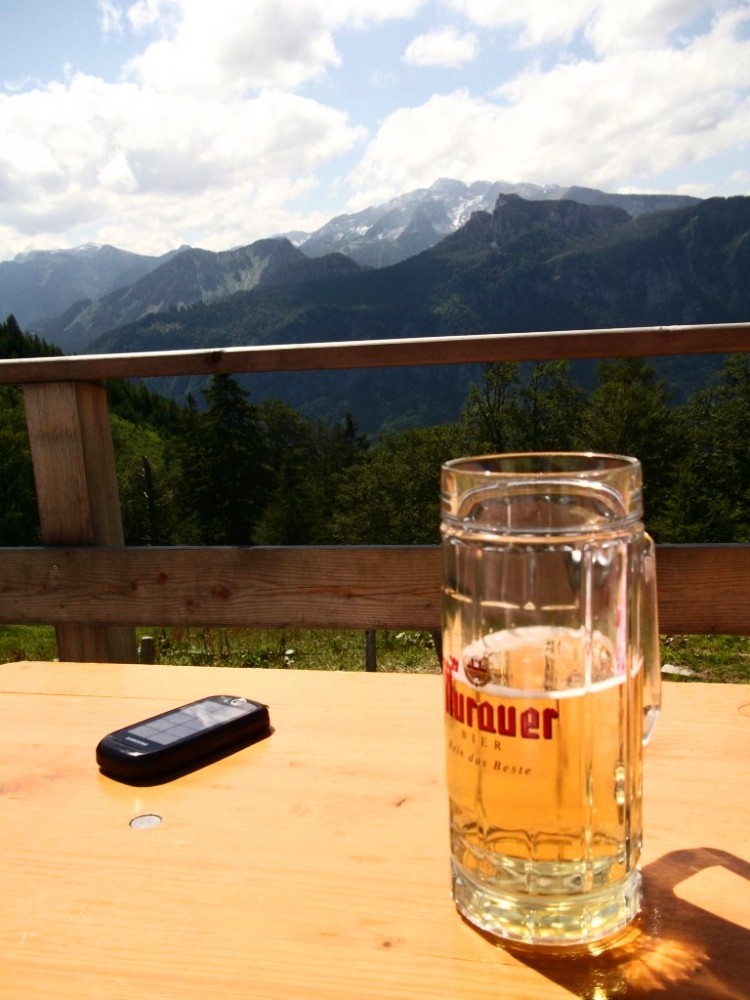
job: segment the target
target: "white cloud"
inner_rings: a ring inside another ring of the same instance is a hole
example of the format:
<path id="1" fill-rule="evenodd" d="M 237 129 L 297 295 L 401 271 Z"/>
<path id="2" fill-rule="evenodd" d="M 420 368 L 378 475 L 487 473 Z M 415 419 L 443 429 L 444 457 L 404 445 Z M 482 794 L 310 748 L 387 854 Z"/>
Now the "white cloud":
<path id="1" fill-rule="evenodd" d="M 516 30 L 520 33 L 519 40 L 522 45 L 531 46 L 553 41 L 570 41 L 596 8 L 607 2 L 621 3 L 623 0 L 526 0 L 522 3 L 512 3 L 507 0 L 445 0 L 449 7 L 463 14 L 475 25 L 483 28 Z"/>
<path id="2" fill-rule="evenodd" d="M 597 3 L 592 20 L 586 25 L 585 36 L 598 54 L 606 54 L 626 50 L 660 50 L 669 44 L 671 35 L 707 9 L 706 0 L 629 0 L 625 3 L 615 3 L 609 1 Z M 734 0 L 719 0 L 710 6 L 716 15 L 720 10 L 735 6 Z"/>
<path id="3" fill-rule="evenodd" d="M 333 31 L 346 27 L 362 28 L 392 20 L 412 17 L 427 0 L 210 0 L 139 0 L 128 9 L 128 18 L 135 28 L 155 30 L 161 35 L 129 63 L 129 72 L 138 80 L 161 91 L 235 93 L 266 87 L 295 88 L 341 65 Z"/>
<path id="4" fill-rule="evenodd" d="M 742 15 L 735 8 L 716 20 L 708 33 L 660 52 L 657 59 L 651 49 L 622 49 L 603 59 L 563 61 L 549 69 L 534 65 L 498 90 L 493 100 L 475 96 L 465 89 L 431 98 L 417 107 L 396 110 L 384 120 L 349 180 L 358 194 L 351 204 L 355 208 L 398 194 L 407 187 L 427 184 L 440 174 L 470 181 L 478 178 L 583 184 L 612 190 L 625 183 L 648 184 L 648 179 L 671 169 L 714 157 L 742 145 L 750 135 L 750 40 L 743 40 L 740 24 L 750 25 L 750 9 Z"/>
<path id="5" fill-rule="evenodd" d="M 129 63 L 129 71 L 142 83 L 165 93 L 239 93 L 270 86 L 295 87 L 337 65 L 339 60 L 332 34 L 323 17 L 321 5 L 313 0 L 296 0 L 291 17 L 289 5 L 275 0 L 257 0 L 239 3 L 235 0 L 181 0 L 178 18 L 174 19 L 172 3 L 164 14 L 160 11 L 162 36 Z M 154 10 L 143 14 L 143 20 L 153 25 Z"/>
<path id="6" fill-rule="evenodd" d="M 72 230 L 73 240 L 95 218 L 118 217 L 120 235 L 127 233 L 126 247 L 159 251 L 188 240 L 201 219 L 213 248 L 232 231 L 231 245 L 257 237 L 257 220 L 264 215 L 280 220 L 290 217 L 289 198 L 308 189 L 319 166 L 351 148 L 363 132 L 349 123 L 345 113 L 297 95 L 268 89 L 252 99 L 189 99 L 130 84 L 109 85 L 95 78 L 78 75 L 69 82 L 19 95 L 0 97 L 0 203 L 4 222 L 23 232 L 37 232 L 41 244 L 52 234 Z"/>
<path id="7" fill-rule="evenodd" d="M 505 176 L 502 170 L 502 156 L 498 154 L 498 137 L 501 132 L 502 109 L 482 99 L 474 97 L 465 89 L 449 94 L 435 96 L 419 107 L 399 109 L 387 117 L 349 178 L 350 186 L 359 193 L 348 204 L 353 211 L 384 200 L 413 187 L 428 186 L 438 176 L 472 180 L 483 177 L 498 179 Z"/>
<path id="8" fill-rule="evenodd" d="M 363 140 L 366 131 L 343 110 L 295 93 L 295 89 L 337 68 L 340 62 L 333 32 L 346 28 L 359 30 L 412 16 L 426 0 L 204 0 L 96 0 L 99 29 L 106 35 L 130 33 L 130 42 L 141 40 L 142 50 L 125 68 L 118 84 L 80 73 L 48 85 L 26 83 L 19 92 L 0 94 L 0 212 L 2 216 L 0 259 L 13 255 L 27 233 L 40 248 L 118 237 L 122 246 L 157 253 L 185 241 L 218 248 L 306 224 L 295 212 L 295 202 L 319 185 L 319 171 Z M 313 212 L 311 226 L 326 221 Z"/>
<path id="9" fill-rule="evenodd" d="M 327 23 L 334 27 L 340 27 L 347 25 L 360 28 L 374 24 L 380 24 L 393 20 L 411 19 L 422 9 L 429 6 L 435 0 L 317 0 L 317 6 L 323 11 Z"/>
<path id="10" fill-rule="evenodd" d="M 750 9 L 747 0 L 535 0 L 512 5 L 506 0 L 157 0 L 95 0 L 100 30 L 117 39 L 108 51 L 140 51 L 113 84 L 72 70 L 61 82 L 45 85 L 24 81 L 0 96 L 0 260 L 22 249 L 107 240 L 143 252 L 160 252 L 183 242 L 219 249 L 287 229 L 311 228 L 327 220 L 317 212 L 301 219 L 296 210 L 315 190 L 342 201 L 320 201 L 341 212 L 347 189 L 357 192 L 349 207 L 360 208 L 445 176 L 659 189 L 659 177 L 669 174 L 671 186 L 705 183 L 709 170 L 677 176 L 680 167 L 713 159 L 730 149 L 724 185 L 732 191 L 747 183 L 741 151 L 750 136 Z M 412 97 L 405 87 L 425 85 L 440 69 L 463 66 L 458 87 L 453 73 L 442 93 Z M 406 24 L 388 34 L 387 23 L 416 17 L 404 61 L 434 67 L 431 75 L 406 72 L 399 61 Z M 366 145 L 365 114 L 379 121 Z M 362 117 L 354 122 L 343 109 L 350 98 Z M 344 62 L 348 52 L 366 56 L 354 67 Z M 462 29 L 441 27 L 448 14 Z"/>
<path id="11" fill-rule="evenodd" d="M 528 0 L 523 3 L 510 3 L 506 0 L 445 0 L 449 7 L 465 15 L 470 22 L 479 27 L 515 31 L 522 46 L 532 47 L 552 43 L 569 43 L 581 32 L 599 54 L 626 48 L 659 48 L 666 44 L 671 33 L 701 14 L 711 10 L 715 14 L 747 6 L 742 0 L 640 0 Z"/>
<path id="12" fill-rule="evenodd" d="M 461 34 L 451 27 L 420 34 L 409 45 L 403 54 L 403 61 L 414 66 L 456 68 L 474 59 L 478 52 L 478 42 L 475 33 Z"/>
<path id="13" fill-rule="evenodd" d="M 137 0 L 137 2 L 130 4 L 127 9 L 127 18 L 131 25 L 138 31 L 160 24 L 166 26 L 175 19 L 179 18 L 181 6 L 180 0 Z"/>

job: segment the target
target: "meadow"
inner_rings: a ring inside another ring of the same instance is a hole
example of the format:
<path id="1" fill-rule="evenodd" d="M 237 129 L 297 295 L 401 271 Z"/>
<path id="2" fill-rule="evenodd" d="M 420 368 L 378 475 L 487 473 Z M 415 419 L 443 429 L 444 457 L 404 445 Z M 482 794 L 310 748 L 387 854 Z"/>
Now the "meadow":
<path id="1" fill-rule="evenodd" d="M 154 663 L 246 667 L 333 670 L 364 670 L 366 661 L 366 635 L 360 631 L 240 629 L 201 628 L 179 629 L 138 629 L 139 644 L 145 635 L 153 639 Z M 746 636 L 662 636 L 661 658 L 665 679 L 683 682 L 750 683 L 750 637 Z M 380 631 L 375 634 L 377 669 L 384 672 L 438 673 L 440 668 L 431 633 L 409 631 L 391 632 Z M 18 660 L 54 660 L 57 654 L 53 627 L 45 626 L 0 626 L 0 663 Z"/>

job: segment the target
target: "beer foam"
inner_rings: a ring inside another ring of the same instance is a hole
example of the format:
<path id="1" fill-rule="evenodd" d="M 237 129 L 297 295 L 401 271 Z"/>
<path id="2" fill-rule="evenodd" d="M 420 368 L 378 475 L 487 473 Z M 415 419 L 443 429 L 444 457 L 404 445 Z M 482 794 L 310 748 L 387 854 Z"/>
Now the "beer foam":
<path id="1" fill-rule="evenodd" d="M 463 648 L 460 664 L 452 664 L 454 678 L 474 691 L 493 696 L 509 698 L 559 699 L 579 697 L 623 684 L 626 677 L 625 666 L 617 663 L 612 642 L 602 632 L 594 631 L 589 639 L 585 630 L 556 626 L 537 625 L 503 630 L 488 634 Z"/>

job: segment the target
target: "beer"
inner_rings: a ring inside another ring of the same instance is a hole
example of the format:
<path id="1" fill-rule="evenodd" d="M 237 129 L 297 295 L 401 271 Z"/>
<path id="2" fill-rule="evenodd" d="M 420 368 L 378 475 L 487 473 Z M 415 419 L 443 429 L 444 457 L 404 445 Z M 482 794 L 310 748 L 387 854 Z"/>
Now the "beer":
<path id="1" fill-rule="evenodd" d="M 625 456 L 529 453 L 456 459 L 442 469 L 443 637 L 447 763 L 454 900 L 460 912 L 472 923 L 500 939 L 533 945 L 578 946 L 610 938 L 641 909 L 641 879 L 638 868 L 642 836 L 642 748 L 655 723 L 661 701 L 654 545 L 643 529 L 640 463 Z"/>
<path id="2" fill-rule="evenodd" d="M 631 920 L 640 907 L 640 876 L 636 868 L 641 846 L 641 744 L 643 722 L 641 687 L 626 675 L 640 672 L 640 662 L 618 663 L 613 641 L 599 631 L 589 635 L 584 628 L 539 625 L 507 629 L 488 634 L 453 655 L 449 629 L 444 668 L 447 760 L 454 894 L 459 910 L 477 926 L 510 940 L 561 945 L 604 938 Z"/>

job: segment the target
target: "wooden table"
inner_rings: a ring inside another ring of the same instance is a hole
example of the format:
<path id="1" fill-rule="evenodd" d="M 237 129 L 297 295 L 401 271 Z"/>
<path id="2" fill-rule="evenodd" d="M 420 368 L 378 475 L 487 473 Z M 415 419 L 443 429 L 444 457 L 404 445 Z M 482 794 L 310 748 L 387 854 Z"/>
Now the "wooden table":
<path id="1" fill-rule="evenodd" d="M 442 690 L 438 676 L 63 663 L 19 663 L 0 666 L 0 872 L 0 996 L 5 1000 L 186 1000 L 270 998 L 535 1000 L 539 998 L 659 998 L 745 1000 L 750 994 L 750 686 L 666 685 L 664 712 L 647 755 L 644 875 L 648 904 L 640 921 L 618 947 L 598 955 L 558 959 L 510 952 L 485 939 L 459 918 L 450 899 L 446 798 L 443 775 Z M 136 788 L 107 779 L 96 768 L 93 749 L 102 734 L 209 693 L 243 694 L 269 703 L 275 731 L 270 738 L 169 784 Z M 139 830 L 130 821 L 147 813 L 162 817 L 159 825 Z"/>

